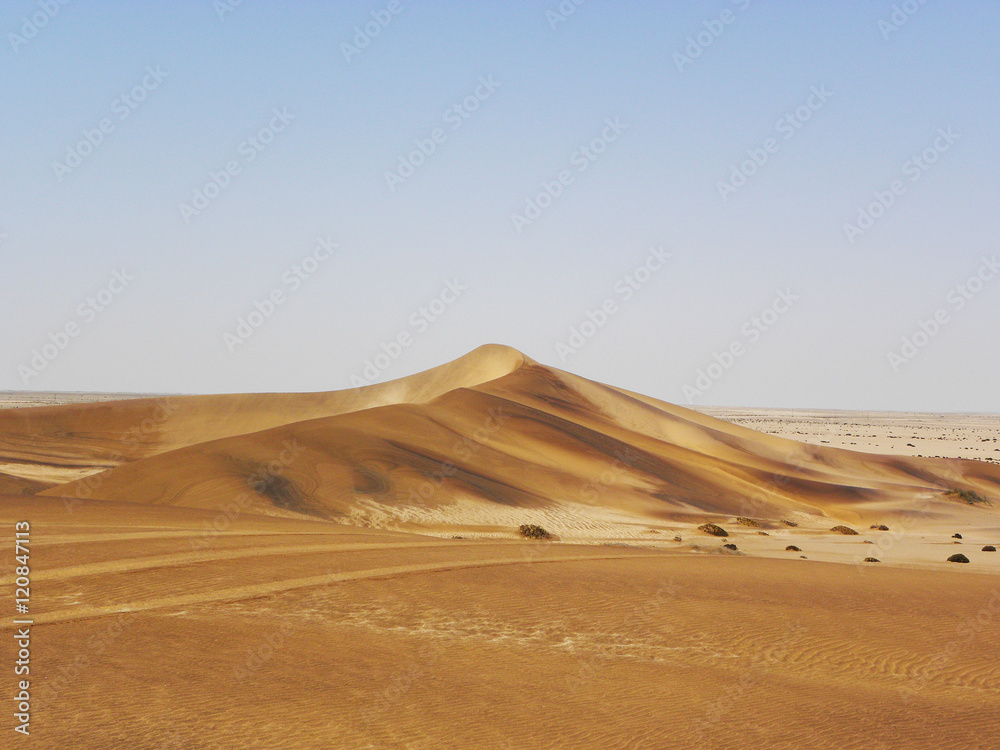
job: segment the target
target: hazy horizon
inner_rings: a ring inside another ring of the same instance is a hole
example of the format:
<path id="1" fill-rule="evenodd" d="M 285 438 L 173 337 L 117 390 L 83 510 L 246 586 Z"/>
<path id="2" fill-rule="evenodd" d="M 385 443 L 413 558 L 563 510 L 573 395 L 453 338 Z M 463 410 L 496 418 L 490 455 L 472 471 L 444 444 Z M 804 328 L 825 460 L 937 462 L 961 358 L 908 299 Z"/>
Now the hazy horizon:
<path id="1" fill-rule="evenodd" d="M 503 343 L 546 365 L 681 405 L 1000 414 L 998 198 L 1000 99 L 1000 7 L 992 3 L 762 3 L 746 0 L 626 7 L 591 0 L 522 6 L 392 1 L 341 5 L 214 2 L 129 6 L 16 0 L 0 13 L 6 41 L 0 89 L 10 106 L 2 155 L 8 177 L 0 188 L 0 254 L 9 266 L 0 283 L 6 321 L 0 391 L 184 393 L 326 391 L 395 379 L 453 360 L 485 343 Z"/>

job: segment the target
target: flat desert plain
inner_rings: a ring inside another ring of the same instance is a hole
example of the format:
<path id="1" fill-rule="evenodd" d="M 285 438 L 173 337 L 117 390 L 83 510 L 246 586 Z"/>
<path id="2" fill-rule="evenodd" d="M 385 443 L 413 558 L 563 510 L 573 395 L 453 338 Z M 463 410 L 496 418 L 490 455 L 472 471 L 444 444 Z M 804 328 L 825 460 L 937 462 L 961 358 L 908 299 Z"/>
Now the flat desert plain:
<path id="1" fill-rule="evenodd" d="M 30 736 L 17 734 L 12 710 L 0 746 L 43 748 L 798 748 L 994 748 L 1000 739 L 1000 554 L 983 550 L 1000 542 L 1000 466 L 986 459 L 1000 433 L 1000 418 L 974 415 L 898 415 L 683 408 L 546 367 L 507 347 L 490 345 L 427 372 L 383 384 L 329 393 L 59 399 L 0 410 L 0 522 L 6 546 L 0 573 L 9 592 L 16 585 L 15 522 L 30 522 L 30 612 L 0 621 L 9 645 L 20 630 L 13 618 L 30 617 Z M 16 695 L 17 648 L 7 647 L 8 695 Z M 545 538 L 522 537 L 521 525 L 542 527 Z"/>

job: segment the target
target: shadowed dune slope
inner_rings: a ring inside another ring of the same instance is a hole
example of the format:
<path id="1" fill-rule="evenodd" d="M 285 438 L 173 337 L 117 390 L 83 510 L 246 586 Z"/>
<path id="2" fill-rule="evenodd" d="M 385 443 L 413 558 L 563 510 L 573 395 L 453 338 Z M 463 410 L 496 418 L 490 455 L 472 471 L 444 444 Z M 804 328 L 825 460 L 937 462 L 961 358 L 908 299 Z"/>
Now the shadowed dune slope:
<path id="1" fill-rule="evenodd" d="M 300 421 L 334 415 L 395 403 L 422 403 L 459 387 L 478 384 L 506 374 L 520 365 L 524 357 L 512 348 L 487 344 L 452 362 L 409 377 L 365 387 L 331 392 L 170 396 L 67 405 L 0 410 L 0 473 L 0 491 L 26 494 L 147 457 L 207 441 L 249 433 Z"/>
<path id="2" fill-rule="evenodd" d="M 859 519 L 870 505 L 880 514 L 914 507 L 968 509 L 963 502 L 944 493 L 953 488 L 974 490 L 995 501 L 1000 499 L 1000 468 L 982 462 L 872 455 L 807 445 L 753 431 L 694 412 L 545 367 L 504 347 L 484 347 L 449 365 L 378 388 L 368 397 L 365 389 L 328 396 L 328 403 L 343 406 L 340 414 L 293 422 L 288 409 L 280 426 L 202 442 L 132 462 L 94 476 L 45 490 L 44 494 L 212 509 L 234 502 L 250 512 L 400 528 L 510 526 L 520 510 L 581 512 L 657 520 L 740 515 L 776 520 L 793 511 Z M 194 442 L 192 409 L 187 438 Z M 995 515 L 991 507 L 975 511 Z"/>

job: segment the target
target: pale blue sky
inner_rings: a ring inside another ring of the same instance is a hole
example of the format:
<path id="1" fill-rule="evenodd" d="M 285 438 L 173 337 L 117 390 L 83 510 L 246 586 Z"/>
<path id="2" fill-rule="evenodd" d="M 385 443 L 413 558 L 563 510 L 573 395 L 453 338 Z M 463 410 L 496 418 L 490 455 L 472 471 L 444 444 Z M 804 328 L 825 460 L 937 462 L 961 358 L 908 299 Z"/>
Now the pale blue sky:
<path id="1" fill-rule="evenodd" d="M 196 392 L 328 390 L 420 372 L 489 341 L 513 345 L 538 361 L 667 400 L 696 404 L 1000 412 L 1000 273 L 983 264 L 1000 254 L 1000 5 L 994 2 L 896 3 L 914 13 L 895 18 L 891 2 L 555 2 L 241 3 L 223 14 L 213 1 L 53 4 L 15 0 L 2 7 L 0 242 L 3 328 L 0 389 Z M 862 234 L 846 229 L 879 193 L 888 206 Z M 731 191 L 719 185 L 751 157 L 746 181 Z M 363 49 L 344 51 L 366 24 L 379 30 Z M 671 257 L 632 280 L 655 246 Z M 270 317 L 249 317 L 273 291 L 281 300 Z M 260 325 L 236 345 L 241 318 Z M 187 209 L 217 175 L 201 211 Z M 400 336 L 410 345 L 376 360 Z M 956 288 L 981 271 L 965 298 Z M 316 242 L 339 243 L 331 255 Z"/>

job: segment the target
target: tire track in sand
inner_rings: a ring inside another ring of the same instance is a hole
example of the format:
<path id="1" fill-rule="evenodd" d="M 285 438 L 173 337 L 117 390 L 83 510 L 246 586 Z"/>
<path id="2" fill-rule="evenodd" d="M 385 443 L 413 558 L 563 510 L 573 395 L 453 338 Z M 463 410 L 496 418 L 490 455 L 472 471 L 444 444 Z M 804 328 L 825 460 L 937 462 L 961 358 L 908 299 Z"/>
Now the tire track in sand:
<path id="1" fill-rule="evenodd" d="M 293 545 L 271 545 L 263 547 L 248 547 L 232 549 L 181 552 L 90 563 L 47 569 L 33 569 L 31 577 L 33 581 L 60 580 L 91 575 L 121 573 L 161 567 L 176 567 L 204 562 L 261 557 L 275 555 L 291 555 L 330 552 L 339 552 L 425 548 L 486 546 L 481 543 L 469 542 L 424 542 L 420 543 L 390 544 L 368 543 Z M 0 585 L 9 585 L 15 581 L 15 576 L 0 576 Z"/>
<path id="2" fill-rule="evenodd" d="M 594 560 L 606 560 L 661 557 L 661 555 L 641 554 L 575 555 L 544 557 L 491 558 L 483 560 L 442 563 L 429 563 L 369 569 L 344 573 L 337 573 L 242 586 L 195 594 L 160 597 L 135 602 L 102 606 L 84 606 L 42 613 L 31 617 L 32 624 L 37 625 L 95 618 L 116 614 L 191 605 L 262 597 L 290 590 L 365 579 L 390 578 L 414 573 L 437 572 L 473 568 Z M 15 625 L 11 621 L 0 622 L 0 630 L 14 629 Z"/>

